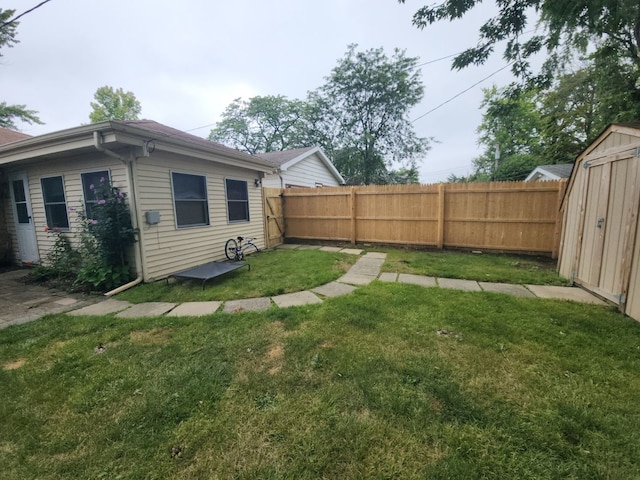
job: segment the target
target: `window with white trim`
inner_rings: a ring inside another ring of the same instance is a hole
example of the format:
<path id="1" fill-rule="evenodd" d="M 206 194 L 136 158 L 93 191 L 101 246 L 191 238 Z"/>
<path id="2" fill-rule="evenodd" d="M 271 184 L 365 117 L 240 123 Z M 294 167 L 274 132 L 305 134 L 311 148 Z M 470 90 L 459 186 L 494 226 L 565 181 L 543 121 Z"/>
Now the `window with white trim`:
<path id="1" fill-rule="evenodd" d="M 94 172 L 81 173 L 82 184 L 85 206 L 86 219 L 93 219 L 92 211 L 94 206 L 99 200 L 96 195 L 96 189 L 99 184 L 111 182 L 110 181 L 109 171 L 98 171 Z"/>
<path id="2" fill-rule="evenodd" d="M 172 186 L 176 219 L 176 225 L 180 228 L 184 227 L 203 226 L 209 225 L 209 211 L 207 193 L 207 185 L 206 176 L 190 174 L 172 172 Z"/>
<path id="3" fill-rule="evenodd" d="M 238 222 L 247 222 L 250 220 L 249 215 L 249 206 L 247 181 L 228 179 L 225 180 L 226 190 L 226 195 L 228 219 L 229 223 Z"/>
<path id="4" fill-rule="evenodd" d="M 69 225 L 63 179 L 62 175 L 53 177 L 47 177 L 41 178 L 41 185 L 47 223 L 47 226 L 51 228 L 68 229 Z"/>

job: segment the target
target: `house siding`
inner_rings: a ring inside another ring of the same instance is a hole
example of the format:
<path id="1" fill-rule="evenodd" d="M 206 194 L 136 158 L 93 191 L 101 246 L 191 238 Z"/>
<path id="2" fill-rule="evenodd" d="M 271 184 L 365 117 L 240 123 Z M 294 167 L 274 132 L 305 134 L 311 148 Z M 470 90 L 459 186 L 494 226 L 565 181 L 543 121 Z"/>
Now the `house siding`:
<path id="1" fill-rule="evenodd" d="M 256 243 L 260 248 L 264 248 L 264 229 L 262 209 L 261 189 L 254 186 L 254 179 L 258 177 L 257 172 L 243 168 L 219 164 L 208 161 L 192 159 L 168 153 L 154 153 L 151 157 L 136 160 L 136 178 L 142 245 L 145 267 L 145 281 L 152 281 L 164 278 L 172 274 L 210 261 L 224 259 L 224 245 L 229 238 L 240 236 L 257 238 Z M 209 216 L 210 225 L 181 228 L 176 226 L 171 180 L 171 172 L 183 173 L 206 176 Z M 225 187 L 225 178 L 247 181 L 250 217 L 250 222 L 228 223 Z M 145 211 L 157 210 L 160 214 L 160 224 L 148 225 L 145 221 Z"/>
<path id="2" fill-rule="evenodd" d="M 78 211 L 84 209 L 84 198 L 82 189 L 81 174 L 92 171 L 109 170 L 112 183 L 128 195 L 129 191 L 126 169 L 123 163 L 109 157 L 96 155 L 62 159 L 36 163 L 27 167 L 7 170 L 7 176 L 19 172 L 26 172 L 28 180 L 29 193 L 40 261 L 44 261 L 54 245 L 55 240 L 54 236 L 45 232 L 47 224 L 40 179 L 44 177 L 62 176 L 66 203 L 68 210 L 69 228 L 70 233 L 76 233 L 80 231 Z M 7 224 L 12 243 L 13 254 L 17 259 L 19 254 L 14 213 L 11 198 L 5 200 L 5 206 L 7 214 Z M 72 241 L 78 241 L 76 236 Z"/>
<path id="3" fill-rule="evenodd" d="M 288 185 L 308 187 L 315 187 L 317 182 L 325 186 L 339 186 L 338 181 L 317 154 L 313 154 L 280 173 L 283 179 L 282 186 L 280 178 L 277 174 L 266 175 L 262 182 L 263 186 L 269 188 L 280 188 Z"/>

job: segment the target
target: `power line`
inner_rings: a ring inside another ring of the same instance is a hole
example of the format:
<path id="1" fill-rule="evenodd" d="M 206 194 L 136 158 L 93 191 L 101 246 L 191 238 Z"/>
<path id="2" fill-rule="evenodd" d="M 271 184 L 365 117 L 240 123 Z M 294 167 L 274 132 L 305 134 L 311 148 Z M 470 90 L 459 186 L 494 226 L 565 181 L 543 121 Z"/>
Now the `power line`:
<path id="1" fill-rule="evenodd" d="M 433 112 L 472 89 L 510 66 L 514 63 L 512 62 L 497 70 L 460 92 L 425 113 L 414 119 L 411 123 L 414 123 L 418 120 L 423 118 Z"/>
<path id="2" fill-rule="evenodd" d="M 4 23 L 0 25 L 0 29 L 4 28 L 6 26 L 16 22 L 19 19 L 25 15 L 39 8 L 50 1 L 52 0 L 44 0 L 39 4 L 11 19 Z"/>

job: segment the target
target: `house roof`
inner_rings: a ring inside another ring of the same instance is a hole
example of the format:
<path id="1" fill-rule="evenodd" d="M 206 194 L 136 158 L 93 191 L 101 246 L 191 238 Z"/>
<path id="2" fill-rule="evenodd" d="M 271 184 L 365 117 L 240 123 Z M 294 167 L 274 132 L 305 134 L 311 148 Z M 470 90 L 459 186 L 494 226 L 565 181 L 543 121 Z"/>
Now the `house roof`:
<path id="1" fill-rule="evenodd" d="M 4 128 L 0 128 L 0 145 L 2 145 L 10 143 L 21 140 L 26 138 L 30 138 L 30 135 L 25 134 L 17 131 Z"/>
<path id="2" fill-rule="evenodd" d="M 150 120 L 136 120 L 134 121 L 107 121 L 81 126 L 24 139 L 5 145 L 0 145 L 0 165 L 36 159 L 62 157 L 98 151 L 103 148 L 116 152 L 125 148 L 137 147 L 136 156 L 149 156 L 155 149 L 223 163 L 242 166 L 269 173 L 276 168 L 274 164 L 263 159 Z"/>
<path id="3" fill-rule="evenodd" d="M 288 150 L 263 153 L 258 154 L 259 157 L 273 163 L 278 166 L 280 171 L 284 171 L 316 153 L 321 160 L 338 181 L 341 185 L 345 183 L 344 179 L 327 156 L 319 146 L 314 146 Z"/>
<path id="4" fill-rule="evenodd" d="M 573 164 L 556 164 L 552 165 L 544 165 L 536 167 L 527 177 L 524 181 L 534 181 L 543 179 L 546 180 L 558 180 L 569 177 L 573 168 Z"/>

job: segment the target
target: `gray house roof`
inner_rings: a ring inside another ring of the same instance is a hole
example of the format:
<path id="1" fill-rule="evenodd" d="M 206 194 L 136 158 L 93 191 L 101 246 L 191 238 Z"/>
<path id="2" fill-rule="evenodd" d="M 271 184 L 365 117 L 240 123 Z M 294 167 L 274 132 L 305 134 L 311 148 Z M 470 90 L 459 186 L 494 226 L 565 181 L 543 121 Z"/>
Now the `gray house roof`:
<path id="1" fill-rule="evenodd" d="M 63 130 L 33 137 L 29 137 L 4 145 L 0 145 L 0 165 L 46 158 L 66 157 L 70 154 L 79 154 L 93 152 L 103 147 L 116 151 L 129 147 L 137 147 L 140 156 L 146 156 L 155 149 L 181 154 L 186 154 L 195 158 L 242 166 L 269 173 L 273 171 L 276 167 L 272 162 L 170 127 L 151 120 L 137 120 L 133 121 L 106 121 Z"/>
<path id="2" fill-rule="evenodd" d="M 527 177 L 525 180 L 527 182 L 532 181 L 555 180 L 565 179 L 570 177 L 573 168 L 573 164 L 556 164 L 552 165 L 544 165 L 536 167 Z"/>

